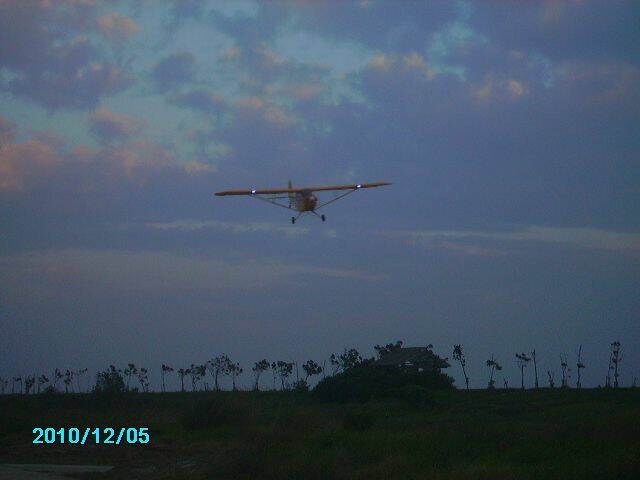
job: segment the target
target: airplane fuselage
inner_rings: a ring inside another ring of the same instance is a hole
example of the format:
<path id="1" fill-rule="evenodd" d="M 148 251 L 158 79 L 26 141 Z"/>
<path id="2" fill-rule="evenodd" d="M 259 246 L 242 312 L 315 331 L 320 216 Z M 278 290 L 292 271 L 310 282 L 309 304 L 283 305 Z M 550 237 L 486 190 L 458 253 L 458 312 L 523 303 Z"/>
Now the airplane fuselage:
<path id="1" fill-rule="evenodd" d="M 300 212 L 313 212 L 316 207 L 318 199 L 317 198 L 312 191 L 304 191 L 290 195 L 291 206 Z"/>

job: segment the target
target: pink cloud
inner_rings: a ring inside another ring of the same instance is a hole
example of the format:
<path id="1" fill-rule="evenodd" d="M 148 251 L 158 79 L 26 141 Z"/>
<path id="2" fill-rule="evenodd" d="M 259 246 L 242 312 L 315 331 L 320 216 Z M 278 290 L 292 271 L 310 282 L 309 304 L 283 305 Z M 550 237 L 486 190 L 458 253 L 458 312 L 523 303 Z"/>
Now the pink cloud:
<path id="1" fill-rule="evenodd" d="M 117 114 L 105 107 L 101 107 L 91 113 L 89 120 L 90 122 L 89 127 L 93 134 L 97 136 L 102 141 L 106 143 L 116 140 L 125 140 L 140 133 L 144 125 L 140 119 L 122 114 Z"/>
<path id="2" fill-rule="evenodd" d="M 105 191 L 130 187 L 137 187 L 168 178 L 184 177 L 211 173 L 214 169 L 209 165 L 199 162 L 181 162 L 170 151 L 159 145 L 146 140 L 125 142 L 119 145 L 96 148 L 80 145 L 68 150 L 65 142 L 40 131 L 31 138 L 25 141 L 14 143 L 15 136 L 0 148 L 0 193 L 8 195 L 25 194 L 35 190 L 60 189 L 66 193 Z M 12 123 L 0 116 L 0 131 Z"/>
<path id="3" fill-rule="evenodd" d="M 140 29 L 136 22 L 132 19 L 123 15 L 116 13 L 112 13 L 101 16 L 97 21 L 99 30 L 101 34 L 114 43 L 119 44 L 126 42 L 131 37 L 138 33 Z"/>

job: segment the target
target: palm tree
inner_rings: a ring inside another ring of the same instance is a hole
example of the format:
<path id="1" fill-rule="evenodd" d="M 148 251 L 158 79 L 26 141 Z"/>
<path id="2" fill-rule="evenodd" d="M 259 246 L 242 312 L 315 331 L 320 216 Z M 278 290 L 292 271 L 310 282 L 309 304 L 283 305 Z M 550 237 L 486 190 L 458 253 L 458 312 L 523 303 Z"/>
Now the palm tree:
<path id="1" fill-rule="evenodd" d="M 535 388 L 538 389 L 539 387 L 538 379 L 537 364 L 536 357 L 536 353 L 535 348 L 532 352 L 532 357 L 534 366 L 535 380 Z"/>
<path id="2" fill-rule="evenodd" d="M 459 345 L 454 345 L 453 354 L 453 359 L 459 362 L 461 366 L 463 373 L 465 379 L 466 389 L 469 390 L 469 379 L 466 373 L 466 368 L 465 370 L 466 362 L 466 358 L 462 350 L 462 345 L 458 344 Z"/>
<path id="3" fill-rule="evenodd" d="M 174 371 L 172 367 L 168 365 L 162 364 L 161 377 L 162 375 L 162 391 L 165 392 L 165 377 L 166 373 Z"/>
<path id="4" fill-rule="evenodd" d="M 492 389 L 496 387 L 495 386 L 494 375 L 495 371 L 501 371 L 502 369 L 501 365 L 495 360 L 493 356 L 490 359 L 486 361 L 486 365 L 490 368 L 490 378 L 488 384 L 488 389 Z"/>
<path id="5" fill-rule="evenodd" d="M 138 371 L 136 367 L 133 363 L 129 363 L 125 369 L 124 368 L 124 373 L 127 378 L 126 387 L 128 389 L 129 389 L 131 376 L 136 375 Z"/>
<path id="6" fill-rule="evenodd" d="M 521 372 L 521 389 L 523 390 L 525 389 L 524 384 L 524 369 L 527 365 L 531 358 L 526 355 L 528 354 L 524 353 L 518 354 L 516 353 L 515 355 L 517 359 L 518 366 Z"/>

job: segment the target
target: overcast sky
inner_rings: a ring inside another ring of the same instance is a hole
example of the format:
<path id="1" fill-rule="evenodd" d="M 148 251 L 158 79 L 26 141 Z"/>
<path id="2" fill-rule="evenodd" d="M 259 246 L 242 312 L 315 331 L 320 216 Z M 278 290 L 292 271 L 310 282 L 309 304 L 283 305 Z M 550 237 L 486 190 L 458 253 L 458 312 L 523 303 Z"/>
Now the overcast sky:
<path id="1" fill-rule="evenodd" d="M 132 362 L 149 367 L 157 388 L 161 362 L 180 368 L 226 353 L 249 370 L 255 360 L 318 360 L 351 346 L 373 356 L 373 344 L 403 339 L 411 347 L 432 343 L 436 352 L 449 357 L 455 342 L 467 351 L 472 386 L 486 386 L 488 374 L 484 362 L 494 354 L 511 384 L 519 383 L 514 353 L 537 349 L 542 378 L 548 368 L 559 377 L 561 353 L 573 364 L 579 344 L 583 346 L 586 385 L 603 383 L 611 341 L 622 341 L 622 381 L 628 385 L 640 370 L 640 4 L 621 1 L 462 2 L 356 1 L 228 2 L 125 0 L 0 0 L 0 376 L 73 368 L 95 369 Z M 217 189 L 284 186 L 289 178 L 297 185 L 387 180 L 393 186 L 357 193 L 327 209 L 327 223 L 308 217 L 291 226 L 288 212 L 245 198 L 211 196 Z M 461 382 L 459 367 L 448 369 Z"/>

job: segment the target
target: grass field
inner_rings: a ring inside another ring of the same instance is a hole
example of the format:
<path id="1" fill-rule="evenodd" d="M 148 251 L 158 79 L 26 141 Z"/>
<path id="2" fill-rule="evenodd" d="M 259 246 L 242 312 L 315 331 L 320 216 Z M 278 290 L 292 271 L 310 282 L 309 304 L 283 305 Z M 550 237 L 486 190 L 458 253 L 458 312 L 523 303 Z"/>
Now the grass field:
<path id="1" fill-rule="evenodd" d="M 81 478 L 295 478 L 384 479 L 388 478 L 479 479 L 562 479 L 640 478 L 640 390 L 543 390 L 439 391 L 427 406 L 391 400 L 346 405 L 319 403 L 308 394 L 288 392 L 222 392 L 134 394 L 110 401 L 87 395 L 0 396 L 0 463 L 46 463 L 116 465 L 109 474 L 91 474 Z M 117 427 L 124 426 L 149 427 L 151 442 L 146 445 L 33 445 L 32 429 L 37 426 Z"/>

